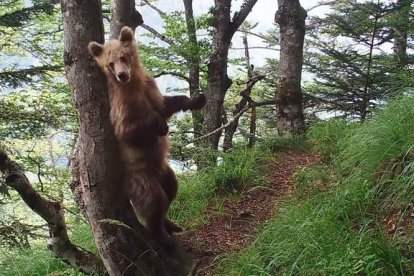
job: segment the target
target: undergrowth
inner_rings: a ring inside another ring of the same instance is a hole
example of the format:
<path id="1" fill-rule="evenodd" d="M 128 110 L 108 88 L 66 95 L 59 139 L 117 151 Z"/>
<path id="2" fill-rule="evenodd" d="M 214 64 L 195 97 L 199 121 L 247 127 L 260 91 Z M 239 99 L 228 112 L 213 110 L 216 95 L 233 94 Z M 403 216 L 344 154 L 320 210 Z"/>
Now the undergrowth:
<path id="1" fill-rule="evenodd" d="M 57 259 L 51 251 L 47 249 L 47 240 L 41 239 L 32 243 L 30 248 L 3 248 L 0 257 L 0 261 L 1 275 L 20 276 L 38 276 L 51 275 L 62 276 L 66 275 L 77 276 L 85 275 L 84 274 Z M 71 241 L 75 244 L 80 246 L 96 254 L 97 252 L 91 231 L 88 225 L 84 223 L 72 224 L 70 233 Z"/>
<path id="2" fill-rule="evenodd" d="M 337 120 L 319 123 L 311 127 L 307 137 L 313 144 L 316 151 L 322 155 L 324 164 L 302 170 L 296 176 L 296 184 L 294 194 L 285 201 L 275 217 L 265 225 L 252 245 L 237 254 L 225 256 L 220 260 L 215 275 L 405 275 L 409 275 L 414 272 L 412 246 L 414 232 L 405 231 L 389 233 L 383 218 L 413 214 L 414 194 L 414 166 L 412 153 L 414 144 L 414 101 L 411 97 L 394 101 L 384 110 L 376 113 L 373 119 L 363 123 L 353 123 Z M 403 226 L 404 219 L 395 221 Z"/>
<path id="3" fill-rule="evenodd" d="M 179 189 L 177 197 L 172 204 L 169 213 L 171 218 L 178 223 L 187 227 L 196 226 L 204 223 L 203 211 L 207 208 L 208 204 L 214 201 L 219 202 L 222 198 L 242 195 L 246 191 L 253 186 L 266 185 L 266 176 L 268 164 L 273 157 L 269 148 L 259 145 L 251 149 L 247 149 L 244 147 L 237 147 L 227 152 L 220 155 L 217 167 L 206 169 L 197 173 L 187 173 L 179 176 Z"/>

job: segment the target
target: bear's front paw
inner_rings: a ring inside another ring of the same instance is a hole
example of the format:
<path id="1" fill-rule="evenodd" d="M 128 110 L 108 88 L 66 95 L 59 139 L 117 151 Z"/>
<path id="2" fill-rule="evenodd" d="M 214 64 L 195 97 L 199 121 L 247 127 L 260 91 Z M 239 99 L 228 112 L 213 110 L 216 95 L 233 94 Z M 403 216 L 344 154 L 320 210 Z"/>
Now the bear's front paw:
<path id="1" fill-rule="evenodd" d="M 206 104 L 206 98 L 204 94 L 200 94 L 191 99 L 190 100 L 187 107 L 189 108 L 187 109 L 194 110 L 203 108 Z"/>
<path id="2" fill-rule="evenodd" d="M 167 124 L 166 120 L 161 117 L 159 117 L 158 120 L 158 127 L 157 134 L 160 136 L 164 136 L 168 134 L 169 128 L 168 124 Z"/>

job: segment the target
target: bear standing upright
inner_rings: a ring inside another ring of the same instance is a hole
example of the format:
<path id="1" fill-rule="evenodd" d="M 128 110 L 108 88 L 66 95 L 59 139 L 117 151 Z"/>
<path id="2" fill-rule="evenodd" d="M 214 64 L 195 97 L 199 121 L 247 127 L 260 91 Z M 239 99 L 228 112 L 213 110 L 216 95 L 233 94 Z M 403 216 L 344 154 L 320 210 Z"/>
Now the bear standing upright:
<path id="1" fill-rule="evenodd" d="M 163 97 L 158 89 L 154 80 L 147 74 L 139 63 L 137 46 L 132 29 L 128 27 L 123 27 L 118 39 L 113 39 L 103 45 L 96 42 L 90 42 L 88 46 L 89 51 L 105 74 L 108 82 L 110 106 L 110 116 L 120 148 L 122 158 L 125 164 L 127 176 L 126 190 L 135 211 L 144 222 L 150 234 L 164 246 L 170 246 L 174 245 L 171 233 L 182 230 L 166 217 L 169 206 L 176 195 L 178 187 L 177 180 L 167 161 L 169 144 L 167 135 L 168 129 L 166 121 L 172 114 L 181 110 L 200 109 L 205 105 L 205 98 L 203 94 L 193 99 L 183 96 Z"/>

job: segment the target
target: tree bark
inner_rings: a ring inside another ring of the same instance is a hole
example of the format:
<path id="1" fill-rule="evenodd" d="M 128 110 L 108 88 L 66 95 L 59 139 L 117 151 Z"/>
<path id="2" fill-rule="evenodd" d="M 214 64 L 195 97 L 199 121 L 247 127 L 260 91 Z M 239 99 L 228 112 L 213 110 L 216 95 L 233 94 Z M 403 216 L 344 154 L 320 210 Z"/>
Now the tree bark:
<path id="1" fill-rule="evenodd" d="M 233 35 L 244 21 L 257 1 L 258 0 L 248 0 L 244 1 L 239 11 L 234 14 L 233 18 L 231 18 L 230 9 L 231 11 L 231 0 L 215 0 L 214 13 L 212 52 L 210 56 L 210 60 L 208 66 L 208 73 L 206 94 L 207 102 L 205 109 L 203 133 L 208 134 L 221 127 L 222 122 L 221 117 L 221 111 L 223 104 L 225 95 L 232 83 L 227 74 L 228 52 Z M 219 140 L 221 135 L 221 130 L 212 135 L 208 135 L 206 142 L 207 146 L 214 150 L 218 149 Z"/>
<path id="2" fill-rule="evenodd" d="M 199 94 L 200 90 L 200 58 L 198 42 L 196 32 L 196 27 L 194 15 L 193 10 L 193 0 L 183 0 L 185 13 L 185 17 L 187 28 L 187 32 L 189 43 L 193 46 L 192 50 L 190 54 L 186 59 L 189 72 L 188 79 L 190 95 L 191 98 Z M 194 133 L 194 138 L 198 138 L 201 134 L 202 130 L 203 116 L 202 112 L 199 110 L 191 110 L 192 114 Z"/>
<path id="3" fill-rule="evenodd" d="M 305 30 L 305 20 L 307 16 L 306 11 L 301 6 L 298 0 L 278 0 L 278 10 L 275 16 L 275 22 L 279 24 L 280 28 L 280 58 L 278 88 L 276 94 L 277 122 L 277 128 L 279 135 L 293 135 L 303 133 L 304 129 L 303 98 L 301 87 L 301 78 L 303 59 L 303 50 Z"/>
<path id="4" fill-rule="evenodd" d="M 407 63 L 407 56 L 408 34 L 410 19 L 411 5 L 414 0 L 397 0 L 396 7 L 397 5 L 397 12 L 399 19 L 397 27 L 395 29 L 394 48 L 393 48 L 396 59 L 400 67 L 404 67 Z"/>
<path id="5" fill-rule="evenodd" d="M 109 117 L 109 103 L 105 78 L 88 53 L 87 46 L 90 41 L 104 42 L 104 34 L 100 0 L 61 0 L 64 28 L 64 60 L 67 77 L 74 96 L 75 106 L 77 110 L 79 126 L 78 154 L 79 160 L 79 177 L 85 211 L 91 225 L 97 247 L 106 269 L 109 275 L 185 275 L 190 268 L 186 258 L 179 249 L 166 251 L 148 239 L 146 231 L 138 221 L 123 187 L 124 181 L 123 165 L 121 161 L 118 146 Z"/>
<path id="6" fill-rule="evenodd" d="M 111 15 L 110 26 L 111 38 L 117 38 L 120 31 L 124 26 L 128 26 L 135 30 L 136 28 L 144 23 L 142 15 L 136 10 L 135 5 L 135 0 L 125 0 L 121 1 L 111 1 Z"/>
<path id="7" fill-rule="evenodd" d="M 6 184 L 16 190 L 27 205 L 30 208 L 46 221 L 49 229 L 49 233 L 48 248 L 54 253 L 56 257 L 67 263 L 73 267 L 89 274 L 96 272 L 101 272 L 104 270 L 102 262 L 93 254 L 72 244 L 68 236 L 66 224 L 63 210 L 61 206 L 58 202 L 51 201 L 43 197 L 37 192 L 36 192 L 23 172 L 18 165 L 11 161 L 6 152 L 0 148 L 0 170 L 4 175 Z"/>

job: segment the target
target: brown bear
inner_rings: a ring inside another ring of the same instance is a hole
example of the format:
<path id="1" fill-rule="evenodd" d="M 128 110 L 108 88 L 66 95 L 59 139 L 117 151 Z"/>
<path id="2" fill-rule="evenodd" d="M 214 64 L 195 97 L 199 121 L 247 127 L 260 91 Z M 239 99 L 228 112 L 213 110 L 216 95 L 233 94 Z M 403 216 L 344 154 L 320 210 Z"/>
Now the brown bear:
<path id="1" fill-rule="evenodd" d="M 137 46 L 132 29 L 128 27 L 123 27 L 118 39 L 113 39 L 103 45 L 96 42 L 90 42 L 88 46 L 89 51 L 105 74 L 108 82 L 110 106 L 110 116 L 120 148 L 122 158 L 125 164 L 127 176 L 126 191 L 137 215 L 142 219 L 150 234 L 164 246 L 170 246 L 174 244 L 171 233 L 182 230 L 166 217 L 169 206 L 176 195 L 178 187 L 176 176 L 167 161 L 169 144 L 167 135 L 168 129 L 166 121 L 172 114 L 182 110 L 199 109 L 205 105 L 205 98 L 202 94 L 193 99 L 183 96 L 162 96 L 154 80 L 144 70 L 139 61 Z"/>

